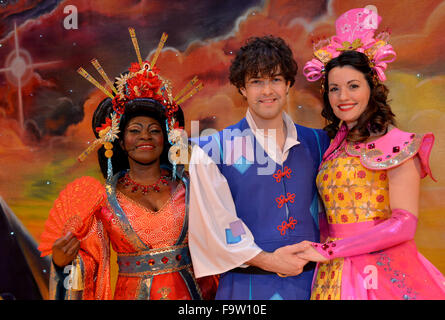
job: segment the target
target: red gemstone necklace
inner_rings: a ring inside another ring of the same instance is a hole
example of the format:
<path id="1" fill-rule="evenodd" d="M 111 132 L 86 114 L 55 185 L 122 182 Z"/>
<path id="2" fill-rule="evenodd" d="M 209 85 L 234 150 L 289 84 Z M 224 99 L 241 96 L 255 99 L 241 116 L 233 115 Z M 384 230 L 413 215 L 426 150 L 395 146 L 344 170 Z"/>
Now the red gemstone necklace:
<path id="1" fill-rule="evenodd" d="M 127 172 L 124 176 L 120 178 L 118 182 L 122 184 L 125 188 L 129 187 L 131 188 L 131 192 L 137 192 L 139 189 L 144 195 L 147 193 L 152 190 L 156 192 L 160 192 L 160 185 L 168 185 L 168 180 L 167 182 L 168 177 L 162 175 L 156 183 L 149 185 L 143 185 L 136 182 L 129 177 L 129 173 Z"/>

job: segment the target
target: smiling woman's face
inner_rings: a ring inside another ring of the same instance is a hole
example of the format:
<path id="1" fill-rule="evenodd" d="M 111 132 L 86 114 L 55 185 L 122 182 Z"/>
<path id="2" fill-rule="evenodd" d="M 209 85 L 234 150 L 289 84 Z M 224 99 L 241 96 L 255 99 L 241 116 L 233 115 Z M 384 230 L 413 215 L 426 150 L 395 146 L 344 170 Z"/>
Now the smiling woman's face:
<path id="1" fill-rule="evenodd" d="M 145 116 L 138 116 L 129 120 L 129 121 L 125 128 L 123 141 L 121 144 L 122 148 L 128 153 L 129 161 L 133 160 L 135 162 L 141 164 L 149 164 L 160 160 L 164 145 L 164 137 L 160 123 L 156 119 Z"/>
<path id="2" fill-rule="evenodd" d="M 357 120 L 366 109 L 367 108 L 370 96 L 370 87 L 363 73 L 350 66 L 346 66 L 342 67 L 336 67 L 329 71 L 328 82 L 329 83 L 328 92 L 329 101 L 334 113 L 339 119 L 344 121 L 348 126 L 350 128 L 356 124 Z"/>

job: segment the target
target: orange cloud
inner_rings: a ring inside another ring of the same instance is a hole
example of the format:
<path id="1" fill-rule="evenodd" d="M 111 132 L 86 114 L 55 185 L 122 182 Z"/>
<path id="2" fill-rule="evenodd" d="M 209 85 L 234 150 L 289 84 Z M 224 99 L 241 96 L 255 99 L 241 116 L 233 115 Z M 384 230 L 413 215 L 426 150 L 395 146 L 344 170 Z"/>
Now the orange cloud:
<path id="1" fill-rule="evenodd" d="M 71 4 L 75 5 L 79 12 L 88 12 L 86 11 L 96 12 L 102 15 L 112 17 L 124 17 L 135 18 L 147 15 L 154 15 L 166 9 L 166 7 L 162 6 L 160 2 L 145 0 L 99 0 L 91 1 L 85 0 L 75 1 L 75 2 L 67 0 L 62 4 L 62 8 L 66 5 Z"/>

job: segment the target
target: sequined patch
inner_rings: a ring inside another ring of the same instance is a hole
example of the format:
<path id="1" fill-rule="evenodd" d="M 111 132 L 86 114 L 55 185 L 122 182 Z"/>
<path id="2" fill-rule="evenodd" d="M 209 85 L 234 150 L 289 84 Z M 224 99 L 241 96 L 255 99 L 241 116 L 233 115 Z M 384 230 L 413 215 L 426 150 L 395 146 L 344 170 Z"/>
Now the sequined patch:
<path id="1" fill-rule="evenodd" d="M 231 222 L 229 225 L 232 232 L 232 235 L 235 237 L 237 237 L 243 234 L 246 234 L 246 232 L 243 226 L 243 224 L 241 220 L 236 220 L 238 221 Z"/>
<path id="2" fill-rule="evenodd" d="M 235 244 L 240 242 L 241 241 L 241 237 L 240 235 L 236 237 L 232 234 L 232 230 L 230 229 L 225 229 L 226 235 L 226 240 L 227 244 Z"/>
<path id="3" fill-rule="evenodd" d="M 380 270 L 380 272 L 382 268 L 384 273 L 390 274 L 390 280 L 391 284 L 399 290 L 401 298 L 405 300 L 413 300 L 417 299 L 418 292 L 417 292 L 412 288 L 407 285 L 406 280 L 411 276 L 406 274 L 402 271 L 393 268 L 391 264 L 392 260 L 388 254 L 384 253 L 378 253 L 379 258 L 376 264 Z"/>

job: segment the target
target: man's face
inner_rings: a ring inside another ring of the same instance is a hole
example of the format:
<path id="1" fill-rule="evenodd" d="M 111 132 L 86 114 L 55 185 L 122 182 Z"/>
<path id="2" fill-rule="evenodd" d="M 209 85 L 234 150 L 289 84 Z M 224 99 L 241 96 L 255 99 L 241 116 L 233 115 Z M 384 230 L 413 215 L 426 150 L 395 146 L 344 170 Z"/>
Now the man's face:
<path id="1" fill-rule="evenodd" d="M 259 75 L 255 77 L 246 77 L 245 82 L 245 87 L 240 89 L 241 92 L 247 100 L 249 108 L 255 120 L 272 120 L 281 117 L 281 113 L 286 101 L 287 94 L 290 86 L 290 82 L 285 80 L 279 69 L 273 75 L 264 77 L 266 76 Z"/>

